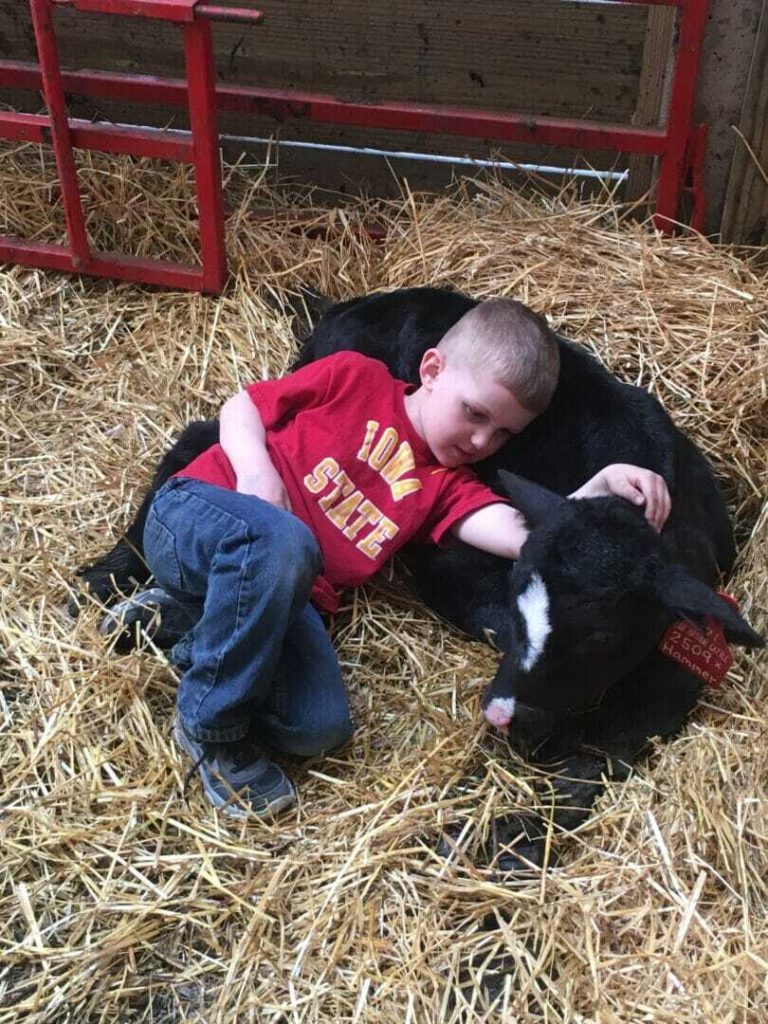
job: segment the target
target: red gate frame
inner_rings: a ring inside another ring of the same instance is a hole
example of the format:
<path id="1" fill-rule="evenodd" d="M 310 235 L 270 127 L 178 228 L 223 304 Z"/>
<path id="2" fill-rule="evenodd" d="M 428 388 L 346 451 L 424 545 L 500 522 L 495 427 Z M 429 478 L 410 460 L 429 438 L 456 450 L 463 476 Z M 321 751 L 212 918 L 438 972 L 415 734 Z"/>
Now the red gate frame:
<path id="1" fill-rule="evenodd" d="M 654 224 L 665 233 L 674 231 L 687 177 L 693 192 L 692 227 L 702 231 L 705 211 L 702 176 L 707 126 L 693 124 L 696 80 L 707 19 L 707 0 L 615 0 L 633 5 L 678 7 L 677 41 L 667 124 L 655 128 L 410 103 L 361 103 L 342 101 L 330 95 L 253 87 L 215 86 L 210 19 L 261 22 L 261 12 L 187 0 L 29 0 L 40 63 L 0 61 L 0 86 L 43 90 L 49 115 L 34 115 L 0 111 L 0 138 L 53 143 L 66 218 L 69 246 L 34 243 L 10 236 L 0 236 L 0 260 L 218 294 L 224 286 L 227 274 L 216 109 L 285 118 L 306 118 L 320 122 L 458 135 L 507 142 L 535 143 L 650 155 L 660 158 Z M 184 161 L 194 164 L 199 217 L 202 267 L 112 253 L 92 253 L 87 239 L 72 147 Z M 149 17 L 178 23 L 183 29 L 187 80 L 91 71 L 61 72 L 53 24 L 53 6 L 65 4 L 83 12 Z M 67 117 L 65 92 L 93 97 L 188 107 L 191 131 L 185 132 L 84 121 Z"/>

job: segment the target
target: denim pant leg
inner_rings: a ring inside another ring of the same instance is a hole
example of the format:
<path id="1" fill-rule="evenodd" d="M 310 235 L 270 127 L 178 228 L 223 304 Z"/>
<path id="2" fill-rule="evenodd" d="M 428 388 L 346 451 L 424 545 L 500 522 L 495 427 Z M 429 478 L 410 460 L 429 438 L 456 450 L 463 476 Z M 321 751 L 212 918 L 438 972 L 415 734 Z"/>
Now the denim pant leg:
<path id="1" fill-rule="evenodd" d="M 322 567 L 316 539 L 297 517 L 258 498 L 189 479 L 175 478 L 165 484 L 155 496 L 147 520 L 144 536 L 145 557 L 159 584 L 193 601 L 203 600 L 203 612 L 194 629 L 191 666 L 181 675 L 177 699 L 178 709 L 187 730 L 195 739 L 226 742 L 242 738 L 249 729 L 253 708 L 268 700 L 287 633 L 306 606 L 314 579 Z"/>
<path id="2" fill-rule="evenodd" d="M 321 617 L 312 605 L 307 605 L 294 622 L 286 636 L 269 698 L 257 711 L 255 718 L 258 734 L 273 748 L 293 755 L 308 756 L 328 751 L 342 745 L 353 733 L 348 697 L 336 654 Z"/>

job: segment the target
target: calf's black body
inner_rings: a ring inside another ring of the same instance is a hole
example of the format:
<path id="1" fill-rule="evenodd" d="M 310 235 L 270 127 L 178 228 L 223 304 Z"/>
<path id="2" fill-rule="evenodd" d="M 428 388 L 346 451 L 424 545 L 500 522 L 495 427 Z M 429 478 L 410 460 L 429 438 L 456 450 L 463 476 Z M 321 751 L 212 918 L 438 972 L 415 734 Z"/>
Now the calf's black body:
<path id="1" fill-rule="evenodd" d="M 603 757 L 629 765 L 652 736 L 669 736 L 681 727 L 700 694 L 701 682 L 655 649 L 663 629 L 679 612 L 700 619 L 709 612 L 720 619 L 732 641 L 753 646 L 761 639 L 708 590 L 729 575 L 735 552 L 729 517 L 714 474 L 702 453 L 678 430 L 656 399 L 641 389 L 620 382 L 582 347 L 560 338 L 560 379 L 550 408 L 492 458 L 474 467 L 481 478 L 501 493 L 509 490 L 499 475 L 502 469 L 544 486 L 554 496 L 549 513 L 526 512 L 539 498 L 513 484 L 512 500 L 528 514 L 534 531 L 517 565 L 457 543 L 452 546 L 410 545 L 402 555 L 417 591 L 429 606 L 468 635 L 484 640 L 491 634 L 505 657 L 486 698 L 513 693 L 519 705 L 516 742 L 528 755 L 565 764 L 557 789 L 562 790 L 561 827 L 572 827 L 589 809 L 575 807 L 567 776 L 583 780 L 579 792 L 595 799 Z M 304 345 L 296 367 L 343 349 L 354 349 L 385 362 L 394 376 L 417 384 L 420 358 L 476 301 L 466 295 L 438 289 L 420 288 L 364 296 L 327 308 Z M 219 438 L 217 422 L 191 422 L 159 465 L 152 486 L 133 523 L 112 551 L 80 573 L 98 598 L 107 601 L 120 589 L 148 579 L 141 555 L 141 534 L 152 493 L 171 475 Z M 603 467 L 614 462 L 638 463 L 663 475 L 672 496 L 672 512 L 660 538 L 652 534 L 641 513 L 619 499 L 599 499 L 597 503 L 559 501 Z M 568 643 L 521 681 L 520 651 L 526 639 L 518 608 L 521 594 L 536 576 L 547 583 L 553 634 L 568 637 Z M 526 859 L 540 859 L 542 842 L 534 836 L 523 848 Z M 583 693 L 564 691 L 561 677 L 569 674 Z"/>

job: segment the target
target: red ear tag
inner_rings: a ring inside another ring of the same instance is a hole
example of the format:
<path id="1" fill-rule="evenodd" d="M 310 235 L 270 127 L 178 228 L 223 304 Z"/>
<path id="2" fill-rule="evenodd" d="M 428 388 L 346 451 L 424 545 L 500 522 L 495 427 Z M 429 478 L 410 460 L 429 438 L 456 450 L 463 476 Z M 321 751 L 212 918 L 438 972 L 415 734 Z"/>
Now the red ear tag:
<path id="1" fill-rule="evenodd" d="M 662 653 L 680 664 L 713 688 L 719 686 L 733 663 L 733 658 L 723 632 L 721 625 L 711 616 L 707 616 L 703 630 L 683 620 L 672 623 L 660 640 L 659 649 Z M 719 596 L 725 600 L 738 610 L 738 601 L 720 591 Z"/>

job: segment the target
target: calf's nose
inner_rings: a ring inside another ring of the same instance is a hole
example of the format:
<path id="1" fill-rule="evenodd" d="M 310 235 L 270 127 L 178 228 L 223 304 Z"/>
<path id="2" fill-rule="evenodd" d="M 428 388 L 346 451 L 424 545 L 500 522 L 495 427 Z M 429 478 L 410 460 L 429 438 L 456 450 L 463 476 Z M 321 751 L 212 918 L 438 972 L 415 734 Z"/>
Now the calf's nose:
<path id="1" fill-rule="evenodd" d="M 509 724 L 514 714 L 515 700 L 513 697 L 507 698 L 496 697 L 492 699 L 484 710 L 485 717 L 490 724 L 505 735 L 508 733 Z"/>

